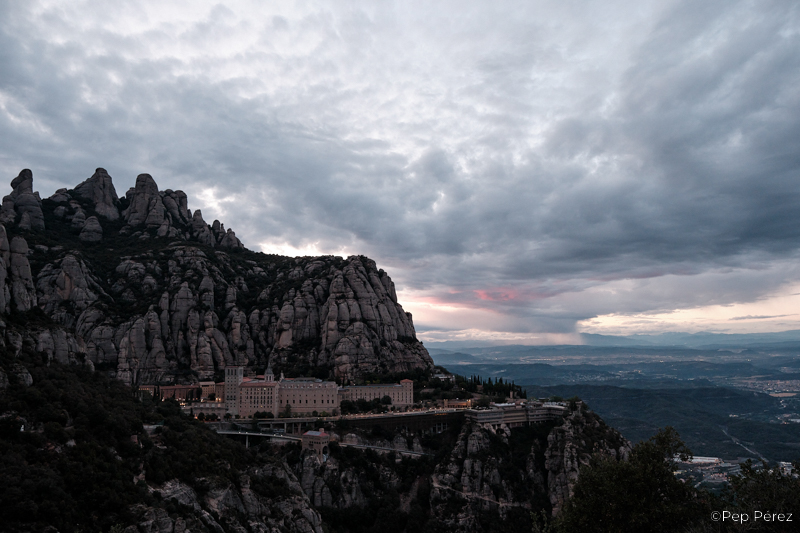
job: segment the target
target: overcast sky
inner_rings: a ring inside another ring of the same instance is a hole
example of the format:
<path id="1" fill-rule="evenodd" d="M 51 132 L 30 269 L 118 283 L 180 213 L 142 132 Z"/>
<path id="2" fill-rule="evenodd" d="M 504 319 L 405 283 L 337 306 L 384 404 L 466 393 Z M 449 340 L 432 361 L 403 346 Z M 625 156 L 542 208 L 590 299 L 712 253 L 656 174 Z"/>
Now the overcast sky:
<path id="1" fill-rule="evenodd" d="M 574 342 L 576 332 L 623 334 L 666 331 L 750 332 L 800 329 L 800 6 L 796 1 L 713 1 L 333 2 L 49 2 L 0 0 L 0 169 L 8 182 L 24 167 L 34 170 L 34 187 L 47 197 L 60 187 L 74 187 L 101 166 L 108 170 L 122 196 L 140 172 L 151 173 L 161 189 L 183 189 L 208 222 L 218 218 L 252 249 L 289 255 L 367 254 L 392 275 L 405 308 L 413 312 L 419 336 L 426 341 L 477 339 L 525 343 Z"/>

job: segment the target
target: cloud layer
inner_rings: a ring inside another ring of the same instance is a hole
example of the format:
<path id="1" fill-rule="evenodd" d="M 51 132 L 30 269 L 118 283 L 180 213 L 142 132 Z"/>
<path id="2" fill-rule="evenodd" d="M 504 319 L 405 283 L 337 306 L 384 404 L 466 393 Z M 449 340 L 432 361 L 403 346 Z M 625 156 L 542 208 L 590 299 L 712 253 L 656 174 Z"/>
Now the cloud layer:
<path id="1" fill-rule="evenodd" d="M 461 330 L 522 334 L 568 334 L 604 315 L 625 316 L 764 301 L 799 281 L 800 208 L 800 9 L 793 2 L 725 2 L 481 2 L 230 4 L 128 2 L 114 7 L 101 2 L 0 2 L 0 169 L 10 180 L 23 167 L 33 168 L 37 188 L 44 194 L 87 178 L 98 165 L 108 169 L 122 194 L 140 172 L 150 172 L 162 188 L 182 188 L 190 195 L 190 206 L 235 228 L 246 245 L 266 251 L 371 255 L 394 276 L 421 329 L 443 334 Z M 729 327 L 741 329 L 783 314 L 745 311 Z"/>

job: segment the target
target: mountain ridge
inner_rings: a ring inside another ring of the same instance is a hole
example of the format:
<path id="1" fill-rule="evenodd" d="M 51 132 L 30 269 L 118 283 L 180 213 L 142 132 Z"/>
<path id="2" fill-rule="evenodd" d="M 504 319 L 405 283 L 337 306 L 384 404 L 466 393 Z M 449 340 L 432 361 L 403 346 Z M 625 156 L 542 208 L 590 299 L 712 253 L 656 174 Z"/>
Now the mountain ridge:
<path id="1" fill-rule="evenodd" d="M 508 350 L 517 349 L 571 347 L 600 347 L 659 348 L 680 347 L 689 349 L 698 348 L 750 347 L 757 346 L 800 344 L 800 330 L 788 330 L 777 332 L 753 333 L 717 333 L 704 331 L 692 333 L 686 332 L 665 332 L 657 334 L 639 334 L 627 336 L 581 333 L 580 337 L 584 342 L 580 344 L 500 344 L 490 341 L 428 341 L 427 348 L 446 352 L 461 352 L 472 354 L 494 348 Z"/>
<path id="2" fill-rule="evenodd" d="M 27 320 L 40 324 L 28 340 L 42 353 L 61 362 L 82 362 L 108 371 L 128 384 L 187 382 L 212 378 L 227 365 L 242 365 L 257 373 L 269 365 L 288 374 L 354 380 L 376 373 L 399 373 L 432 368 L 433 362 L 415 333 L 412 317 L 399 304 L 392 279 L 370 259 L 363 256 L 290 258 L 248 251 L 234 233 L 217 220 L 207 225 L 200 210 L 189 211 L 187 195 L 179 190 L 160 190 L 150 174 L 140 174 L 123 198 L 117 195 L 111 176 L 101 167 L 88 179 L 72 189 L 61 189 L 43 201 L 33 189 L 33 173 L 26 168 L 11 182 L 12 190 L 0 207 L 0 313 L 29 313 Z"/>

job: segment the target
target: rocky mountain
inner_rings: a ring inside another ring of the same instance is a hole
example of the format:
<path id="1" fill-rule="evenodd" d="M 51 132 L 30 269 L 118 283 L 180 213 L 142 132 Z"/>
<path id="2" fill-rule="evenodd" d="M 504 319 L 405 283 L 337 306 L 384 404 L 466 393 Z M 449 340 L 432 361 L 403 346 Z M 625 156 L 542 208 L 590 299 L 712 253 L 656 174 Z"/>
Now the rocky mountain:
<path id="1" fill-rule="evenodd" d="M 290 533 L 323 533 L 321 517 L 303 494 L 296 478 L 283 465 L 267 464 L 252 467 L 238 477 L 236 483 L 211 480 L 208 491 L 201 495 L 188 484 L 176 479 L 170 480 L 159 486 L 157 491 L 160 499 L 174 503 L 185 511 L 177 516 L 162 507 L 139 504 L 132 507 L 131 512 L 136 518 L 136 524 L 125 529 L 123 533 L 138 533 L 142 531 L 157 533 L 188 533 L 192 531 L 222 532 L 227 531 L 278 531 Z M 269 486 L 277 488 L 271 491 L 262 489 Z M 254 489 L 256 483 L 262 490 Z M 210 481 L 201 479 L 201 483 Z"/>
<path id="2" fill-rule="evenodd" d="M 352 428 L 346 418 L 328 424 L 340 437 L 325 460 L 294 443 L 278 448 L 266 443 L 248 449 L 185 415 L 176 402 L 139 398 L 128 385 L 195 381 L 216 377 L 228 365 L 245 365 L 256 371 L 271 365 L 275 372 L 353 380 L 433 369 L 432 360 L 415 335 L 411 314 L 403 312 L 390 277 L 367 257 L 284 257 L 247 251 L 234 233 L 217 221 L 207 224 L 198 210 L 191 214 L 184 192 L 158 189 L 151 176 L 143 174 L 121 199 L 106 171 L 99 168 L 87 181 L 43 199 L 33 189 L 33 173 L 23 169 L 0 207 L 0 482 L 4 524 L 11 531 L 123 531 L 127 533 L 240 532 L 340 533 L 381 532 L 530 532 L 537 516 L 553 517 L 570 497 L 580 471 L 593 454 L 625 460 L 630 445 L 583 404 L 572 400 L 565 418 L 524 427 L 496 430 L 468 422 L 453 422 L 447 432 Z"/>
<path id="3" fill-rule="evenodd" d="M 364 451 L 335 445 L 328 460 L 323 462 L 315 454 L 289 455 L 287 459 L 305 494 L 334 530 L 407 531 L 440 531 L 469 533 L 479 531 L 531 531 L 531 516 L 555 516 L 571 495 L 581 468 L 588 463 L 593 454 L 624 460 L 630 452 L 630 443 L 579 401 L 563 420 L 510 429 L 494 430 L 469 422 L 443 435 L 425 435 L 403 432 L 378 436 L 353 433 L 339 435 L 341 443 L 397 450 L 389 456 L 373 453 L 366 458 Z M 403 456 L 406 451 L 430 454 L 422 457 Z M 336 524 L 349 524 L 338 530 Z"/>
<path id="4" fill-rule="evenodd" d="M 236 532 L 339 533 L 527 532 L 534 530 L 534 520 L 555 515 L 571 495 L 580 471 L 596 456 L 625 460 L 630 445 L 580 402 L 571 402 L 566 417 L 524 427 L 493 429 L 470 422 L 451 421 L 449 429 L 441 433 L 422 430 L 353 427 L 347 419 L 334 422 L 326 430 L 337 436 L 325 459 L 295 443 L 279 446 L 264 442 L 246 447 L 217 433 L 183 413 L 178 403 L 137 396 L 127 385 L 87 366 L 49 361 L 28 342 L 23 342 L 19 354 L 11 344 L 0 348 L 0 503 L 3 509 L 3 531 L 110 531 L 132 533 Z M 8 323 L 8 331 L 18 331 L 20 326 Z"/>
<path id="5" fill-rule="evenodd" d="M 33 189 L 33 172 L 24 169 L 11 183 L 12 192 L 3 199 L 0 215 L 0 314 L 27 325 L 23 339 L 4 334 L 2 340 L 18 349 L 24 341 L 53 360 L 88 364 L 108 371 L 127 384 L 190 382 L 211 378 L 227 365 L 244 365 L 259 371 L 271 363 L 276 372 L 351 380 L 374 374 L 398 373 L 433 367 L 433 362 L 415 333 L 411 315 L 401 308 L 391 278 L 367 257 L 284 257 L 248 251 L 234 233 L 216 220 L 208 225 L 199 210 L 189 211 L 187 195 L 183 191 L 159 190 L 151 175 L 141 173 L 123 198 L 118 196 L 109 173 L 101 168 L 72 190 L 62 189 L 44 200 Z"/>

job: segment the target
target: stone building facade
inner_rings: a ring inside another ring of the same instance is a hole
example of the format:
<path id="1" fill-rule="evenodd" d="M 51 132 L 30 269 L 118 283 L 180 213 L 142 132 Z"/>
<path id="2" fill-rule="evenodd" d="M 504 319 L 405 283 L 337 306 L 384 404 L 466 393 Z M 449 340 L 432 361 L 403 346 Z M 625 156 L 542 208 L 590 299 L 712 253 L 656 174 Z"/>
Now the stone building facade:
<path id="1" fill-rule="evenodd" d="M 281 411 L 286 410 L 293 415 L 298 414 L 312 415 L 315 411 L 318 414 L 324 412 L 331 414 L 339 409 L 340 402 L 338 394 L 339 387 L 335 382 L 325 381 L 313 378 L 283 378 L 279 383 L 279 388 L 277 408 Z"/>
<path id="2" fill-rule="evenodd" d="M 259 412 L 270 413 L 276 416 L 282 413 L 288 413 L 294 416 L 338 415 L 342 400 L 355 401 L 359 399 L 371 400 L 390 396 L 393 406 L 403 408 L 413 404 L 413 380 L 403 380 L 398 384 L 392 384 L 340 387 L 335 382 L 306 377 L 286 378 L 282 375 L 277 380 L 269 367 L 265 375 L 254 378 L 246 378 L 242 367 L 229 366 L 225 370 L 224 390 L 220 391 L 218 385 L 216 391 L 217 399 L 224 398 L 226 413 L 243 418 L 248 418 Z"/>
<path id="3" fill-rule="evenodd" d="M 384 384 L 343 387 L 339 389 L 340 401 L 348 400 L 354 402 L 360 399 L 370 401 L 374 399 L 381 399 L 385 396 L 389 396 L 392 402 L 392 406 L 400 408 L 409 406 L 413 404 L 413 380 L 405 379 L 398 384 Z"/>
<path id="4" fill-rule="evenodd" d="M 256 413 L 262 412 L 275 414 L 275 406 L 278 388 L 278 383 L 274 381 L 274 378 L 270 372 L 264 379 L 251 380 L 243 382 L 239 385 L 238 394 L 238 416 L 247 418 L 252 416 Z"/>
<path id="5" fill-rule="evenodd" d="M 534 423 L 557 419 L 562 417 L 568 412 L 564 403 L 530 401 L 523 403 L 512 403 L 490 404 L 490 408 L 476 409 L 466 409 L 465 414 L 467 419 L 488 428 L 489 427 L 496 430 L 504 427 L 511 428 L 525 426 Z"/>
<path id="6" fill-rule="evenodd" d="M 302 449 L 306 449 L 314 451 L 321 460 L 325 461 L 329 453 L 330 434 L 325 432 L 324 428 L 320 428 L 316 431 L 307 431 L 302 435 L 301 440 Z"/>
<path id="7" fill-rule="evenodd" d="M 314 378 L 285 378 L 282 374 L 277 382 L 272 372 L 268 367 L 266 374 L 255 378 L 245 378 L 241 367 L 227 367 L 226 371 L 225 394 L 227 412 L 234 416 L 248 418 L 259 412 L 271 413 L 275 416 L 286 411 L 292 415 L 311 415 L 325 413 L 330 415 L 338 413 L 339 407 L 338 385 L 334 382 L 324 381 Z"/>

